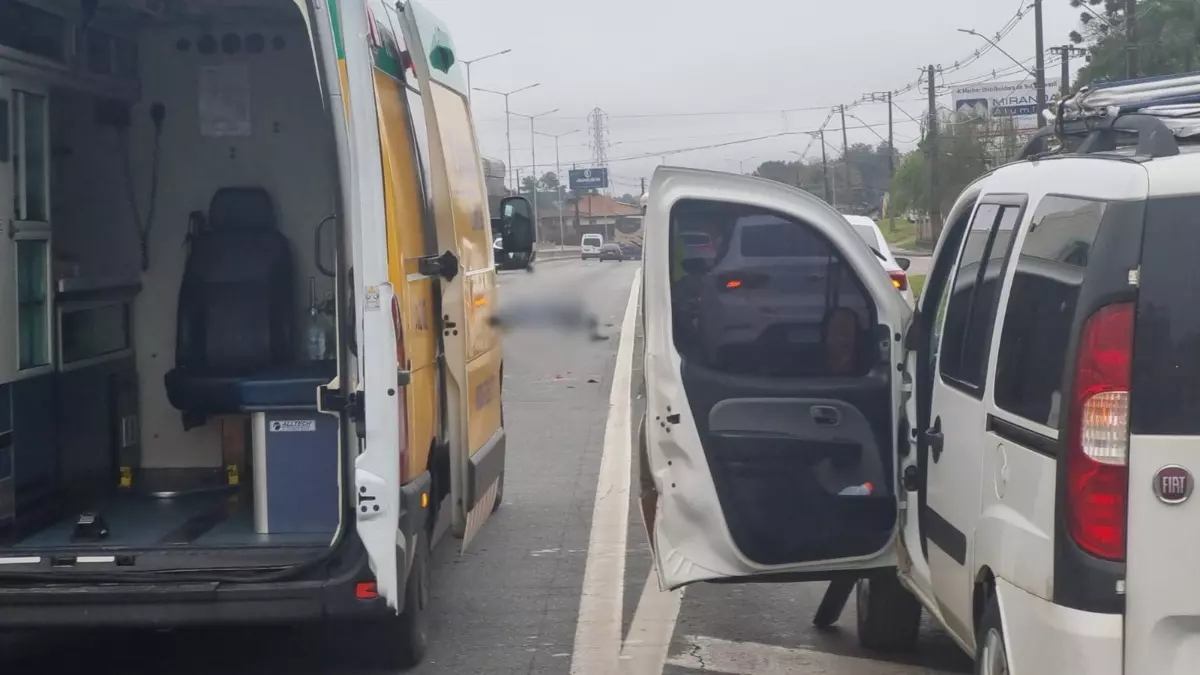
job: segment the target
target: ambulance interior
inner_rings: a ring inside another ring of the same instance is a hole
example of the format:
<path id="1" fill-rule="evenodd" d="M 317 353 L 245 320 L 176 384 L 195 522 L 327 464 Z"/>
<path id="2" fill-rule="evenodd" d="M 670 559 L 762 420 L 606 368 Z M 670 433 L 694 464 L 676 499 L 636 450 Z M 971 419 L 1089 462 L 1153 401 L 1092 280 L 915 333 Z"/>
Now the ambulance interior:
<path id="1" fill-rule="evenodd" d="M 338 164 L 334 136 L 302 3 L 291 0 L 0 0 L 0 173 L 0 207 L 16 217 L 0 245 L 0 269 L 16 269 L 0 286 L 0 559 L 59 549 L 56 560 L 74 564 L 70 550 L 138 551 L 272 549 L 302 559 L 332 545 L 341 520 L 339 419 L 317 411 L 318 388 L 337 376 L 336 289 Z M 141 565 L 119 555 L 88 562 Z"/>

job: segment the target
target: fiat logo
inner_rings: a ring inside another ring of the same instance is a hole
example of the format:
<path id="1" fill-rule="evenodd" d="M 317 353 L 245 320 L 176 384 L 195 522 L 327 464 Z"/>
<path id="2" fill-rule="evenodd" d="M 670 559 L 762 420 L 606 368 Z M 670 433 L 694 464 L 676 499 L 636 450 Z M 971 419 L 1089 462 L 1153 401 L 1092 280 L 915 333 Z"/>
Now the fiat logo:
<path id="1" fill-rule="evenodd" d="M 1190 497 L 1193 487 L 1193 481 L 1190 473 L 1183 467 L 1176 465 L 1167 465 L 1158 470 L 1153 480 L 1153 490 L 1159 500 L 1167 504 L 1178 504 L 1184 502 Z"/>

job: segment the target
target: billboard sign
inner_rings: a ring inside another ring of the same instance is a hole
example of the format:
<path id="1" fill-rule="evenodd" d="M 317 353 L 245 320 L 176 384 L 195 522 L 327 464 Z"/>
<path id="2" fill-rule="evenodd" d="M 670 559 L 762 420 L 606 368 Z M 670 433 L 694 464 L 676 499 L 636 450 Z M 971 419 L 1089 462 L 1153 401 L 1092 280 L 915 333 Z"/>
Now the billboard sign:
<path id="1" fill-rule="evenodd" d="M 569 189 L 576 190 L 606 188 L 609 186 L 607 168 L 591 168 L 589 169 L 571 169 L 569 172 Z"/>
<path id="2" fill-rule="evenodd" d="M 1027 80 L 1016 82 L 989 82 L 958 86 L 952 90 L 953 108 L 959 116 L 966 118 L 986 119 L 997 118 L 1012 118 L 1014 122 L 1036 124 L 1037 100 L 1036 88 L 1033 82 Z M 1045 81 L 1048 101 L 1058 89 L 1059 85 L 1058 79 Z"/>

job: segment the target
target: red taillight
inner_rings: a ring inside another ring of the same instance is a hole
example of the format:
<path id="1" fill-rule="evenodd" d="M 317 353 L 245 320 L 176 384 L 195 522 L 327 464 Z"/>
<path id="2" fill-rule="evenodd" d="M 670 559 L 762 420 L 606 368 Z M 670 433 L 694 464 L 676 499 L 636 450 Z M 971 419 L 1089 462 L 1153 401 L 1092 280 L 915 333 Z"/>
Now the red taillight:
<path id="1" fill-rule="evenodd" d="M 1098 557 L 1122 561 L 1125 556 L 1129 397 L 1134 318 L 1133 303 L 1118 303 L 1101 308 L 1089 318 L 1083 330 L 1076 363 L 1074 397 L 1071 406 L 1067 463 L 1067 524 L 1072 537 L 1081 548 Z"/>
<path id="2" fill-rule="evenodd" d="M 408 465 L 409 459 L 407 429 L 407 415 L 406 392 L 401 388 L 397 393 L 400 434 L 399 443 L 400 479 L 402 483 L 408 476 Z M 406 358 L 404 331 L 399 297 L 393 294 L 391 307 L 392 313 L 393 325 L 396 338 L 396 347 L 397 367 L 402 370 L 409 370 Z M 414 317 L 419 321 L 423 321 L 425 317 Z"/>
<path id="3" fill-rule="evenodd" d="M 769 280 L 768 276 L 760 273 L 750 272 L 729 272 L 716 275 L 716 283 L 719 289 L 728 291 L 744 289 L 760 289 L 766 286 Z"/>
<path id="4" fill-rule="evenodd" d="M 889 275 L 895 288 L 901 291 L 907 290 L 908 286 L 908 281 L 906 273 L 902 270 L 896 270 L 892 271 L 889 271 Z"/>
<path id="5" fill-rule="evenodd" d="M 355 586 L 355 596 L 357 599 L 366 600 L 374 599 L 378 597 L 377 590 L 377 586 L 376 582 L 358 582 Z"/>

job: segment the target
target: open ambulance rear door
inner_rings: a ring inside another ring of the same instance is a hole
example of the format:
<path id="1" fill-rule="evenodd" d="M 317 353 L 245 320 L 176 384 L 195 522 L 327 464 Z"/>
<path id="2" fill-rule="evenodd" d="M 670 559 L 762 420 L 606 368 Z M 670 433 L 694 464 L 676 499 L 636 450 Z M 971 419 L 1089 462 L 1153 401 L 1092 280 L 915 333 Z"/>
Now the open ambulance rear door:
<path id="1" fill-rule="evenodd" d="M 894 566 L 899 510 L 895 442 L 901 411 L 903 348 L 900 340 L 911 311 L 873 254 L 838 213 L 816 197 L 776 182 L 751 177 L 679 168 L 659 168 L 650 187 L 645 220 L 644 278 L 645 374 L 648 397 L 643 444 L 643 513 L 662 587 L 672 589 L 700 581 L 779 575 L 805 580 L 829 578 L 839 571 Z M 682 234 L 705 233 L 715 243 L 716 257 L 689 258 Z"/>
<path id="2" fill-rule="evenodd" d="M 361 321 L 357 326 L 357 384 L 341 383 L 343 388 L 354 386 L 353 399 L 361 405 L 361 427 L 356 430 L 363 446 L 355 460 L 355 512 L 357 533 L 367 552 L 376 581 L 376 591 L 393 609 L 402 610 L 408 555 L 405 538 L 399 534 L 401 469 L 400 456 L 403 431 L 397 396 L 398 388 L 397 329 L 392 308 L 395 293 L 389 279 L 383 174 L 373 80 L 374 47 L 368 43 L 368 14 L 363 3 L 340 3 L 329 7 L 338 9 L 338 22 L 331 16 L 332 40 L 342 46 L 337 60 L 345 62 L 342 89 L 347 98 L 350 194 L 346 195 L 348 232 L 352 247 L 353 315 Z"/>
<path id="3" fill-rule="evenodd" d="M 464 67 L 458 60 L 448 28 L 416 2 L 405 2 L 400 10 L 400 21 L 423 103 L 430 139 L 430 159 L 440 261 L 442 333 L 447 394 L 453 524 L 455 534 L 463 537 L 464 550 L 493 511 L 502 485 L 505 439 L 501 413 L 501 355 L 499 334 L 487 321 L 495 305 L 496 288 L 492 238 L 484 177 L 469 106 Z"/>

